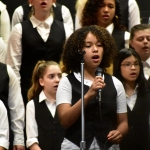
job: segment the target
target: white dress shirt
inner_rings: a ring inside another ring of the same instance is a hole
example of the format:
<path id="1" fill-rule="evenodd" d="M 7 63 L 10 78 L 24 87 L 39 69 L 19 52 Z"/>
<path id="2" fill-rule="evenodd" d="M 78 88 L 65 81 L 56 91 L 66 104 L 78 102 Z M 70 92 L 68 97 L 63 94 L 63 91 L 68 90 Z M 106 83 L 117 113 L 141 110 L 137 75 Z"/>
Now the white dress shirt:
<path id="1" fill-rule="evenodd" d="M 131 28 L 135 25 L 140 24 L 140 13 L 139 8 L 136 1 L 134 0 L 128 0 L 128 12 L 129 10 L 128 17 L 128 22 L 129 24 L 128 27 L 129 32 Z M 84 5 L 82 6 L 80 6 L 78 10 L 77 8 L 77 11 L 75 19 L 75 30 L 81 28 L 80 19 L 83 7 L 84 6 L 87 1 L 88 0 L 84 0 L 82 5 Z"/>
<path id="2" fill-rule="evenodd" d="M 7 65 L 7 70 L 9 77 L 9 87 L 8 102 L 8 106 L 10 110 L 10 116 L 11 124 L 11 128 L 14 134 L 14 139 L 13 144 L 16 145 L 24 145 L 24 124 L 25 112 L 23 100 L 22 98 L 20 85 L 14 72 L 11 67 Z"/>
<path id="3" fill-rule="evenodd" d="M 128 30 L 130 31 L 132 27 L 136 25 L 141 23 L 140 20 L 140 11 L 137 3 L 136 0 L 129 0 L 128 3 L 128 7 L 129 11 L 128 16 L 128 24 L 129 22 L 128 26 Z"/>
<path id="4" fill-rule="evenodd" d="M 9 42 L 8 40 L 7 55 L 6 60 L 7 64 L 9 64 L 12 68 L 17 76 L 17 77 L 20 83 L 20 70 L 22 54 L 22 45 L 21 41 L 22 37 L 22 27 L 21 23 L 19 23 L 14 26 L 10 35 Z M 50 32 L 52 23 L 53 23 L 53 18 L 51 14 L 44 22 L 42 22 L 37 19 L 33 16 L 30 19 L 31 22 L 33 26 L 33 28 L 36 28 L 43 40 L 46 41 Z M 67 40 L 72 33 L 74 31 L 67 26 L 69 25 L 64 24 L 65 34 L 66 34 L 66 38 Z"/>
<path id="5" fill-rule="evenodd" d="M 6 61 L 6 53 L 8 40 L 10 33 L 10 19 L 8 13 L 6 9 L 6 5 L 4 5 L 0 0 L 0 62 L 5 63 Z"/>
<path id="6" fill-rule="evenodd" d="M 26 128 L 27 138 L 26 145 L 28 149 L 32 144 L 36 143 L 40 143 L 38 141 L 38 128 L 37 123 L 35 119 L 35 108 L 34 101 L 32 100 L 27 103 L 26 112 Z M 56 106 L 56 102 L 52 102 L 49 100 L 48 100 L 43 91 L 42 91 L 39 96 L 39 103 L 43 101 L 45 101 L 46 104 L 53 117 L 55 116 Z"/>
<path id="7" fill-rule="evenodd" d="M 69 28 L 73 30 L 73 22 L 70 11 L 69 10 L 66 6 L 62 5 L 61 11 L 63 20 L 63 23 L 67 24 Z M 18 23 L 22 22 L 23 20 L 23 14 L 24 16 L 23 12 L 24 14 L 23 9 L 23 8 L 24 7 L 20 6 L 16 8 L 13 14 L 12 19 L 12 28 Z M 56 7 L 56 5 L 54 2 L 53 6 Z"/>
<path id="8" fill-rule="evenodd" d="M 72 96 L 72 87 L 67 77 L 63 77 L 60 82 L 57 90 L 56 97 L 56 105 L 58 106 L 59 104 L 66 103 L 71 104 Z M 112 76 L 112 79 L 117 92 L 116 103 L 117 101 L 117 108 L 116 113 L 126 113 L 127 111 L 126 102 L 126 98 L 124 88 L 122 84 L 116 77 Z M 61 146 L 61 150 L 80 150 L 80 148 L 73 143 L 68 140 L 69 139 L 64 138 L 64 140 Z M 100 149 L 97 143 L 96 138 L 94 138 L 92 143 L 90 147 L 90 150 L 100 150 Z M 84 84 L 91 87 L 92 81 L 85 79 L 84 80 Z M 119 146 L 117 145 L 113 145 L 108 149 L 111 150 L 119 150 Z M 74 73 L 75 76 L 77 80 L 81 82 L 81 77 L 80 73 Z M 104 75 L 103 78 L 105 78 Z"/>
<path id="9" fill-rule="evenodd" d="M 8 120 L 7 111 L 2 101 L 0 99 L 0 147 L 4 147 L 6 149 L 10 148 L 9 147 L 9 127 Z"/>
<path id="10" fill-rule="evenodd" d="M 147 80 L 150 78 L 150 56 L 145 62 L 141 62 L 143 63 L 143 69 L 145 77 Z"/>
<path id="11" fill-rule="evenodd" d="M 125 43 L 125 48 L 129 48 L 129 44 L 130 34 L 129 32 L 125 31 L 124 37 Z M 112 33 L 114 29 L 114 24 L 113 23 L 108 26 L 106 28 L 111 35 L 112 35 Z"/>
<path id="12" fill-rule="evenodd" d="M 129 107 L 131 111 L 132 111 L 135 105 L 137 98 L 137 90 L 138 84 L 135 88 L 134 93 L 129 97 L 126 93 L 127 104 Z"/>

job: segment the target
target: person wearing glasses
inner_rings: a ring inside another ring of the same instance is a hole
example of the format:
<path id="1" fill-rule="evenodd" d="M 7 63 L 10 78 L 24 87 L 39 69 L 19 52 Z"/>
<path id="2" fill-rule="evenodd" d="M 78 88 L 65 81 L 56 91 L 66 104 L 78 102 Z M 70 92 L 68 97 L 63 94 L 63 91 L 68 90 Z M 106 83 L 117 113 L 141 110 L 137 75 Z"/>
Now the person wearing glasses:
<path id="1" fill-rule="evenodd" d="M 144 74 L 146 79 L 150 82 L 150 25 L 144 24 L 140 24 L 135 26 L 131 29 L 130 42 L 130 44 L 139 55 L 143 63 Z"/>
<path id="2" fill-rule="evenodd" d="M 128 114 L 128 124 L 129 128 L 128 132 L 123 138 L 120 144 L 120 149 L 123 150 L 148 150 L 150 149 L 149 144 L 149 123 L 150 103 L 150 88 L 147 81 L 144 76 L 143 67 L 140 57 L 137 52 L 133 49 L 129 48 L 130 49 L 124 48 L 126 49 L 123 49 L 119 52 L 114 64 L 114 76 L 118 78 L 123 84 L 126 94 L 126 98 Z"/>

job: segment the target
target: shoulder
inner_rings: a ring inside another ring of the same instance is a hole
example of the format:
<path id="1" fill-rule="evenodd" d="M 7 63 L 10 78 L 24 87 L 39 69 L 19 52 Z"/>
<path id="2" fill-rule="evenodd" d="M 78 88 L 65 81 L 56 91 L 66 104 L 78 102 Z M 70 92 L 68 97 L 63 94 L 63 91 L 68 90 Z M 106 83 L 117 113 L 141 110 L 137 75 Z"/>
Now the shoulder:
<path id="1" fill-rule="evenodd" d="M 62 85 L 68 85 L 70 83 L 68 79 L 68 75 L 64 77 L 63 77 L 60 82 L 59 85 L 61 84 Z"/>
<path id="2" fill-rule="evenodd" d="M 27 106 L 27 109 L 33 109 L 34 107 L 34 102 L 35 101 L 32 100 L 28 101 L 26 108 Z"/>
<path id="3" fill-rule="evenodd" d="M 0 115 L 4 114 L 2 113 L 7 113 L 7 112 L 6 108 L 4 104 L 0 99 Z"/>
<path id="4" fill-rule="evenodd" d="M 122 84 L 121 81 L 116 78 L 117 77 L 112 76 L 112 79 L 117 90 L 117 91 L 120 90 L 124 89 Z"/>
<path id="5" fill-rule="evenodd" d="M 114 85 L 118 87 L 118 86 L 122 85 L 121 81 L 116 78 L 116 77 L 111 75 L 107 73 L 105 73 L 104 76 L 104 78 L 108 78 L 106 77 L 112 78 L 112 80 L 114 84 Z"/>
<path id="6" fill-rule="evenodd" d="M 15 32 L 20 33 L 22 32 L 22 27 L 21 23 L 16 24 L 12 29 L 12 32 L 11 33 Z"/>
<path id="7" fill-rule="evenodd" d="M 58 90 L 59 91 L 64 91 L 62 90 L 66 91 L 70 91 L 71 87 L 71 84 L 68 78 L 68 76 L 66 76 L 62 78 L 59 83 Z"/>
<path id="8" fill-rule="evenodd" d="M 23 13 L 23 8 L 24 7 L 20 6 L 16 8 L 14 12 L 17 13 Z"/>
<path id="9" fill-rule="evenodd" d="M 137 4 L 136 0 L 128 0 L 128 5 L 129 7 L 133 6 L 137 6 Z"/>
<path id="10" fill-rule="evenodd" d="M 4 4 L 0 1 L 0 12 L 4 11 L 6 9 L 6 5 Z"/>
<path id="11" fill-rule="evenodd" d="M 4 107 L 5 107 L 3 102 L 0 100 L 0 110 Z"/>
<path id="12" fill-rule="evenodd" d="M 70 12 L 68 8 L 64 5 L 61 5 L 63 11 L 65 11 Z"/>
<path id="13" fill-rule="evenodd" d="M 130 38 L 130 33 L 126 31 L 125 32 L 125 40 L 129 40 Z"/>

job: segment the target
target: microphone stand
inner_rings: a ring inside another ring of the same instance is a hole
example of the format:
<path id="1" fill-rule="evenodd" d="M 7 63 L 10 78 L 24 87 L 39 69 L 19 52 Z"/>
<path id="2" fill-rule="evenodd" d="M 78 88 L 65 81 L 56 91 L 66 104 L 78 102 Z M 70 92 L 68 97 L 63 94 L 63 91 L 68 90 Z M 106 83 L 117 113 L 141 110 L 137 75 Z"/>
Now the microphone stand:
<path id="1" fill-rule="evenodd" d="M 84 112 L 84 61 L 83 56 L 84 58 L 85 51 L 80 50 L 78 51 L 81 57 L 81 130 L 82 128 L 81 132 L 83 132 L 81 134 L 82 138 L 80 144 L 80 150 L 85 150 L 86 148 L 86 142 L 84 141 L 85 139 L 85 127 Z"/>

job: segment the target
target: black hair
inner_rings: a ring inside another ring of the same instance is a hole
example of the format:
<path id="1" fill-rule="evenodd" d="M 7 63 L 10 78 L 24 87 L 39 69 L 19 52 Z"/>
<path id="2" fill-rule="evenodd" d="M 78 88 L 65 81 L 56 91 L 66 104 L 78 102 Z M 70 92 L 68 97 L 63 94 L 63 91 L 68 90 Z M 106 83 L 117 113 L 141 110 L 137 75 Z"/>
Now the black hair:
<path id="1" fill-rule="evenodd" d="M 112 62 L 113 62 L 115 57 L 117 53 L 117 49 L 114 41 L 112 37 L 105 28 L 97 26 L 98 25 L 90 25 L 92 26 L 87 26 L 79 29 L 74 32 L 69 38 L 66 43 L 64 47 L 62 58 L 63 64 L 65 69 L 63 71 L 67 72 L 68 73 L 73 71 L 76 72 L 80 72 L 80 68 L 81 58 L 78 50 L 83 50 L 83 49 L 85 45 L 85 40 L 87 36 L 88 33 L 91 33 L 96 36 L 97 40 L 100 41 L 104 49 L 103 58 L 100 64 L 100 67 L 104 70 L 108 67 L 109 67 Z"/>
<path id="2" fill-rule="evenodd" d="M 137 87 L 138 95 L 142 95 L 143 94 L 147 91 L 149 87 L 148 83 L 145 78 L 143 70 L 143 65 L 139 55 L 138 54 L 134 49 L 130 48 L 125 48 L 121 50 L 120 50 L 115 60 L 114 65 L 113 72 L 114 76 L 118 78 L 123 84 L 125 87 L 123 76 L 122 78 L 121 69 L 121 64 L 123 60 L 131 56 L 134 56 L 137 60 L 139 62 L 140 70 L 139 75 L 136 81 L 136 84 L 138 84 L 138 89 Z"/>

